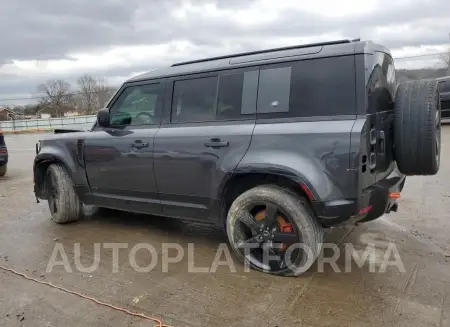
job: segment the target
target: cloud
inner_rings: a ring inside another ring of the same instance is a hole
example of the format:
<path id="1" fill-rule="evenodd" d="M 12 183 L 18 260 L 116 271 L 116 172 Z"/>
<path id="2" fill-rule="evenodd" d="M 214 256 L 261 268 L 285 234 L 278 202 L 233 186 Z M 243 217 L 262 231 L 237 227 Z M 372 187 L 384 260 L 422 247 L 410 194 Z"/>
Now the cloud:
<path id="1" fill-rule="evenodd" d="M 450 5 L 449 0 L 368 0 L 364 1 L 346 0 L 335 1 L 329 0 L 302 2 L 295 0 L 274 1 L 270 0 L 154 0 L 150 1 L 142 0 L 16 0 L 3 3 L 0 30 L 8 32 L 2 34 L 2 50 L 0 54 L 0 99 L 12 94 L 34 94 L 37 84 L 51 78 L 64 78 L 72 82 L 82 73 L 106 76 L 111 81 L 118 84 L 131 75 L 186 60 L 243 51 L 303 43 L 344 38 L 354 38 L 371 39 L 390 48 L 394 55 L 404 56 L 445 51 L 449 41 L 450 21 L 449 17 Z M 424 57 L 419 60 L 399 60 L 399 66 L 439 65 L 437 57 Z"/>

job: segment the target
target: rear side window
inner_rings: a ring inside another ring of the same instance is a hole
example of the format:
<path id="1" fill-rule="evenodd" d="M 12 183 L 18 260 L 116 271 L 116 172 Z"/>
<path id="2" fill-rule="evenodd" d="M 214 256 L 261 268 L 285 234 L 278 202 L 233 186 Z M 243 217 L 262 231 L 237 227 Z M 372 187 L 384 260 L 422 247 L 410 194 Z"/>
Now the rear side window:
<path id="1" fill-rule="evenodd" d="M 219 78 L 218 92 L 217 111 L 217 118 L 220 120 L 235 119 L 240 117 L 241 113 L 241 106 L 243 90 L 244 74 L 242 73 L 237 74 L 221 75 Z"/>
<path id="2" fill-rule="evenodd" d="M 176 81 L 174 82 L 171 118 L 171 122 L 200 122 L 230 120 L 246 119 L 248 114 L 255 114 L 256 108 L 256 96 L 258 81 L 258 71 L 248 71 L 235 73 L 229 72 L 214 76 Z"/>
<path id="3" fill-rule="evenodd" d="M 260 118 L 328 116 L 349 115 L 355 114 L 355 69 L 353 56 L 344 56 L 300 61 L 288 64 L 267 66 L 262 69 L 260 75 L 258 94 L 258 104 L 257 113 Z"/>
<path id="4" fill-rule="evenodd" d="M 186 80 L 176 81 L 174 85 L 171 119 L 174 122 L 192 122 L 211 121 L 215 119 L 216 107 L 217 77 L 208 77 Z"/>

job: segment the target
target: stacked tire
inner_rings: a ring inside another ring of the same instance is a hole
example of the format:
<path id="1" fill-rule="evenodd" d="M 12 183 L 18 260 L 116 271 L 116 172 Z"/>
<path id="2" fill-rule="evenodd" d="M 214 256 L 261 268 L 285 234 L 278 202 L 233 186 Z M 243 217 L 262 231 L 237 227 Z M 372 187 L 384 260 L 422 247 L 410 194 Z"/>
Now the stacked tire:
<path id="1" fill-rule="evenodd" d="M 396 162 L 400 172 L 406 175 L 434 175 L 438 172 L 440 163 L 441 141 L 440 110 L 440 102 L 438 88 L 438 81 L 435 79 L 424 80 L 408 81 L 399 85 L 395 96 L 394 119 L 394 150 Z"/>

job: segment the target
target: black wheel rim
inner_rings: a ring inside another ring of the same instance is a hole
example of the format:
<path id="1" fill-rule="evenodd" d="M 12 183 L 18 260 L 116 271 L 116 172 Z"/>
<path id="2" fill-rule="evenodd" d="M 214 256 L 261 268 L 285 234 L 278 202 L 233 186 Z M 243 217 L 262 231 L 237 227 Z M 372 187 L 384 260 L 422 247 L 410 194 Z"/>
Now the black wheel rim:
<path id="1" fill-rule="evenodd" d="M 52 214 L 54 214 L 58 212 L 58 193 L 57 184 L 55 178 L 51 175 L 53 174 L 49 174 L 48 183 L 49 188 L 48 201 L 50 210 Z"/>
<path id="2" fill-rule="evenodd" d="M 298 249 L 295 249 L 288 254 L 287 249 L 292 245 L 301 242 L 301 236 L 292 218 L 287 215 L 285 211 L 274 203 L 266 201 L 253 202 L 246 207 L 241 213 L 236 221 L 234 228 L 234 237 L 235 243 L 233 245 L 251 265 L 258 269 L 273 273 L 288 269 L 291 264 L 297 261 L 300 254 Z M 260 219 L 263 212 L 263 219 Z"/>

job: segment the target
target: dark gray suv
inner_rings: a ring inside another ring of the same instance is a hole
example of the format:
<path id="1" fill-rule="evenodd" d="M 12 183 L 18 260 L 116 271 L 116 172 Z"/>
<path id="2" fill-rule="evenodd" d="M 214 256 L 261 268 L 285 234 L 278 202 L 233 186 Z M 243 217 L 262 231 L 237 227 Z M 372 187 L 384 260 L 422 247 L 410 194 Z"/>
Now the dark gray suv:
<path id="1" fill-rule="evenodd" d="M 432 175 L 438 173 L 440 158 L 440 121 L 439 96 L 436 80 L 411 81 L 397 86 L 392 57 L 387 49 L 372 42 L 343 40 L 244 53 L 180 63 L 135 77 L 125 82 L 104 108 L 99 111 L 97 121 L 90 131 L 59 134 L 38 143 L 34 167 L 34 190 L 37 197 L 48 201 L 53 220 L 59 224 L 80 219 L 83 204 L 154 215 L 159 215 L 225 226 L 230 243 L 237 256 L 255 269 L 279 275 L 297 275 L 309 268 L 322 250 L 323 228 L 370 221 L 397 209 L 397 200 L 405 182 L 405 175 Z"/>

